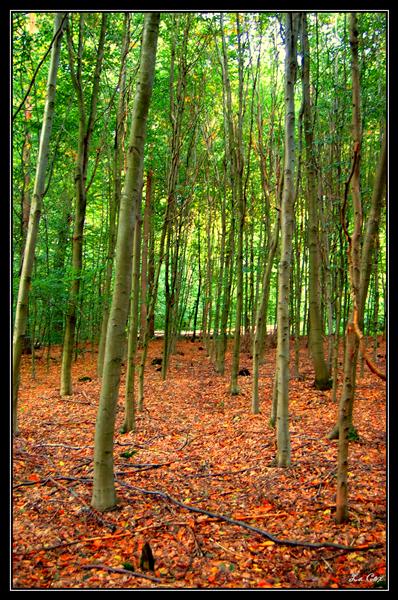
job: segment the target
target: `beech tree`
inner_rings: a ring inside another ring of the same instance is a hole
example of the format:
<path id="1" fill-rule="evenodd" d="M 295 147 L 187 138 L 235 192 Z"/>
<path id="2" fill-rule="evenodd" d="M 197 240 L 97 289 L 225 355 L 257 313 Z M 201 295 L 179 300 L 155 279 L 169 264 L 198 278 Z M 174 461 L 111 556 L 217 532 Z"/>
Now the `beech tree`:
<path id="1" fill-rule="evenodd" d="M 99 510 L 110 509 L 116 502 L 113 468 L 113 441 L 117 402 L 120 380 L 120 375 L 131 284 L 133 234 L 138 214 L 139 202 L 142 190 L 144 149 L 147 119 L 153 84 L 160 17 L 160 13 L 146 13 L 144 19 L 140 64 L 131 122 L 126 175 L 121 197 L 119 221 L 116 246 L 115 269 L 115 285 L 113 293 L 107 332 L 102 384 L 95 433 L 94 468 L 94 480 L 92 500 L 92 506 Z"/>
<path id="2" fill-rule="evenodd" d="M 320 285 L 320 254 L 319 223 L 320 219 L 318 206 L 317 189 L 317 176 L 315 163 L 312 107 L 310 91 L 310 71 L 309 66 L 310 58 L 307 27 L 307 17 L 303 13 L 301 27 L 302 53 L 303 114 L 306 154 L 308 213 L 309 217 L 308 224 L 309 270 L 309 345 L 314 364 L 315 376 L 315 387 L 320 390 L 331 388 L 331 381 L 329 377 L 329 371 L 324 356 Z"/>
<path id="3" fill-rule="evenodd" d="M 61 44 L 67 13 L 56 13 L 54 19 L 54 33 L 47 84 L 46 103 L 43 116 L 43 124 L 41 129 L 39 150 L 32 198 L 24 248 L 13 333 L 13 433 L 18 434 L 17 410 L 21 357 L 24 337 L 26 332 L 29 293 L 31 282 L 37 236 L 42 209 L 42 201 L 45 189 L 45 181 L 49 155 L 49 146 L 55 108 L 55 95 Z"/>
<path id="4" fill-rule="evenodd" d="M 362 244 L 362 233 L 363 215 L 360 185 L 360 165 L 362 138 L 361 117 L 361 100 L 358 53 L 359 37 L 358 21 L 356 13 L 350 13 L 350 43 L 352 58 L 352 118 L 353 160 L 351 172 L 346 184 L 345 195 L 342 213 L 342 225 L 348 244 L 349 273 L 352 303 L 350 317 L 346 331 L 346 345 L 344 367 L 344 380 L 339 409 L 338 428 L 339 438 L 336 501 L 336 522 L 341 523 L 348 519 L 348 461 L 349 439 L 353 429 L 352 414 L 356 381 L 356 372 L 358 352 L 362 336 L 363 313 L 369 284 L 369 266 L 375 245 L 375 233 L 377 232 L 381 203 L 383 197 L 386 174 L 386 143 L 382 145 L 372 198 L 372 209 L 366 232 L 366 242 Z M 348 232 L 346 216 L 346 205 L 349 187 L 351 187 L 354 220 L 352 234 Z"/>
<path id="5" fill-rule="evenodd" d="M 362 384 L 368 368 L 381 377 L 379 341 L 386 328 L 386 173 L 388 128 L 385 111 L 386 14 L 361 12 L 356 19 L 348 13 L 202 12 L 166 13 L 161 17 L 140 12 L 57 12 L 58 34 L 51 13 L 20 11 L 13 17 L 13 184 L 14 287 L 13 391 L 14 429 L 17 433 L 18 376 L 39 376 L 44 359 L 49 374 L 63 352 L 59 372 L 62 396 L 73 394 L 71 371 L 96 359 L 100 401 L 96 430 L 94 506 L 102 510 L 115 503 L 112 454 L 115 425 L 134 444 L 135 432 L 149 415 L 143 401 L 158 379 L 174 378 L 183 361 L 179 356 L 185 335 L 206 360 L 203 380 L 216 381 L 234 406 L 241 402 L 234 396 L 251 388 L 251 412 L 271 411 L 269 426 L 276 426 L 278 466 L 290 465 L 289 396 L 314 382 L 313 402 L 336 403 L 336 422 L 328 437 L 339 440 L 339 520 L 347 517 L 348 443 L 359 435 L 355 421 L 355 387 Z M 59 55 L 56 106 L 54 102 L 56 51 Z M 272 395 L 266 381 L 272 369 L 275 377 Z M 65 27 L 65 44 L 59 45 Z"/>
<path id="6" fill-rule="evenodd" d="M 293 223 L 294 174 L 295 164 L 295 121 L 294 88 L 296 79 L 297 61 L 297 42 L 300 13 L 287 13 L 285 19 L 286 35 L 285 50 L 285 148 L 284 171 L 284 183 L 281 206 L 281 252 L 279 266 L 278 295 L 277 348 L 277 406 L 276 425 L 277 447 L 277 466 L 286 467 L 290 465 L 290 445 L 288 404 L 289 400 L 289 345 L 290 337 L 289 304 Z"/>

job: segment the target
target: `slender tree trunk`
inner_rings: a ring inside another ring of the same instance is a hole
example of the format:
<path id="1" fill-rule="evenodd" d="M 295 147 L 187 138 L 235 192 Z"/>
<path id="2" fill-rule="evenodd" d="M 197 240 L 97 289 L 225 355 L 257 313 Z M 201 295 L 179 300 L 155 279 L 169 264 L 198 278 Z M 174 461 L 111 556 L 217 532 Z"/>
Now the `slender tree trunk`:
<path id="1" fill-rule="evenodd" d="M 144 391 L 144 383 L 145 367 L 149 343 L 149 341 L 153 334 L 154 311 L 157 297 L 159 278 L 162 264 L 164 259 L 164 249 L 166 237 L 168 229 L 168 225 L 170 206 L 170 202 L 168 202 L 165 215 L 161 234 L 159 254 L 156 271 L 151 272 L 151 264 L 154 268 L 154 260 L 151 249 L 149 254 L 150 258 L 149 260 L 148 279 L 149 283 L 152 282 L 149 287 L 150 291 L 150 299 L 147 312 L 147 316 L 140 362 L 139 369 L 138 411 L 143 411 Z"/>
<path id="2" fill-rule="evenodd" d="M 187 61 L 187 49 L 191 24 L 191 14 L 187 16 L 179 15 L 176 21 L 173 16 L 173 37 L 171 47 L 171 59 L 169 88 L 170 94 L 170 120 L 172 133 L 170 147 L 171 158 L 167 181 L 167 193 L 170 209 L 166 242 L 165 269 L 165 285 L 166 307 L 162 367 L 162 378 L 166 380 L 170 354 L 175 341 L 173 334 L 176 317 L 178 313 L 178 302 L 176 290 L 177 280 L 177 275 L 179 267 L 181 244 L 180 236 L 182 225 L 182 213 L 177 204 L 177 188 L 180 167 L 182 139 L 182 123 L 186 106 L 185 89 L 186 91 L 188 66 Z M 183 32 L 182 39 L 178 39 L 179 23 L 183 23 Z M 177 71 L 177 78 L 175 81 L 175 71 Z"/>
<path id="3" fill-rule="evenodd" d="M 136 368 L 135 364 L 137 344 L 138 325 L 139 293 L 140 258 L 141 236 L 141 220 L 140 215 L 141 211 L 140 202 L 138 203 L 134 237 L 133 265 L 131 295 L 131 303 L 130 322 L 128 340 L 127 365 L 126 376 L 125 403 L 125 419 L 121 430 L 123 434 L 135 430 L 135 376 Z"/>
<path id="4" fill-rule="evenodd" d="M 358 316 L 358 325 L 362 328 L 366 300 L 367 296 L 374 253 L 380 221 L 382 203 L 385 191 L 386 179 L 386 139 L 384 135 L 372 193 L 371 207 L 367 222 L 362 249 L 355 253 L 351 251 L 356 268 L 354 274 L 350 278 L 355 280 L 351 286 L 354 290 Z M 343 387 L 342 397 L 340 401 L 340 411 L 342 410 L 343 398 L 347 405 L 346 409 L 349 430 L 353 430 L 353 424 L 352 420 L 355 385 L 355 371 L 349 371 L 348 375 L 353 379 L 353 383 L 347 381 L 348 391 Z M 358 353 L 358 341 L 357 337 L 346 335 L 345 364 L 348 368 L 347 359 L 347 351 L 349 339 L 350 343 L 348 355 L 356 364 Z M 337 439 L 339 432 L 339 420 L 328 436 L 329 439 Z M 351 314 L 347 330 L 352 326 L 353 313 Z M 356 238 L 353 234 L 351 244 L 356 243 Z M 359 187 L 357 186 L 355 194 L 359 195 Z M 361 211 L 358 207 L 357 212 L 361 217 Z M 352 178 L 354 180 L 355 170 Z M 347 379 L 345 374 L 344 381 Z"/>
<path id="5" fill-rule="evenodd" d="M 210 352 L 210 339 L 212 323 L 212 292 L 213 288 L 212 284 L 213 274 L 213 260 L 212 256 L 213 250 L 213 232 L 211 216 L 211 207 L 213 202 L 209 193 L 207 204 L 207 211 L 208 217 L 206 227 L 206 267 L 205 290 L 205 298 L 202 316 L 202 334 L 208 355 Z M 207 179 L 209 180 L 208 172 L 207 174 Z"/>
<path id="6" fill-rule="evenodd" d="M 73 67 L 74 60 L 72 39 L 70 30 L 68 28 L 68 40 L 69 56 L 72 78 L 78 96 L 79 112 L 79 133 L 78 152 L 76 161 L 75 180 L 75 217 L 72 246 L 72 267 L 74 276 L 71 285 L 66 317 L 62 358 L 60 392 L 61 396 L 73 394 L 72 377 L 72 363 L 75 338 L 76 322 L 83 262 L 83 236 L 86 211 L 86 183 L 90 141 L 93 133 L 96 117 L 100 78 L 104 53 L 105 37 L 107 18 L 107 14 L 102 12 L 102 22 L 92 89 L 90 112 L 87 122 L 81 74 L 83 59 L 82 53 L 84 32 L 84 13 L 81 13 L 79 35 L 79 49 L 77 74 Z"/>
<path id="7" fill-rule="evenodd" d="M 221 303 L 224 287 L 224 274 L 227 262 L 226 259 L 226 218 L 225 193 L 223 193 L 221 203 L 221 227 L 219 253 L 219 259 L 218 278 L 216 292 L 216 302 L 213 332 L 213 341 L 211 355 L 217 372 L 220 372 L 219 368 L 221 365 L 219 359 L 221 348 L 221 327 L 220 323 L 221 315 Z"/>
<path id="8" fill-rule="evenodd" d="M 315 373 L 315 387 L 321 390 L 330 389 L 331 385 L 328 368 L 324 358 L 323 345 L 323 337 L 320 294 L 320 270 L 319 233 L 319 216 L 317 206 L 317 196 L 316 171 L 314 153 L 314 142 L 310 91 L 309 50 L 306 15 L 304 13 L 302 17 L 303 75 L 304 130 L 305 134 L 306 154 L 307 184 L 308 210 L 309 219 L 308 226 L 309 261 L 309 307 L 310 323 L 309 346 L 313 361 Z"/>
<path id="9" fill-rule="evenodd" d="M 160 17 L 160 13 L 145 13 L 140 62 L 131 125 L 131 130 L 128 151 L 128 163 L 124 188 L 121 198 L 120 213 L 116 247 L 115 283 L 108 326 L 102 385 L 95 432 L 94 475 L 92 505 L 95 509 L 103 511 L 112 507 L 116 504 L 113 467 L 113 448 L 114 432 L 122 359 L 122 350 L 124 343 L 129 300 L 131 278 L 133 235 L 139 200 L 142 188 L 144 148 L 147 117 L 152 92 Z"/>
<path id="10" fill-rule="evenodd" d="M 13 333 L 13 433 L 18 434 L 17 410 L 21 357 L 24 337 L 26 332 L 29 293 L 32 274 L 37 236 L 42 208 L 42 199 L 45 189 L 45 179 L 49 153 L 49 145 L 54 114 L 56 85 L 63 27 L 66 17 L 66 13 L 56 13 L 54 23 L 54 33 L 59 32 L 54 41 L 52 49 L 47 84 L 47 93 L 40 139 L 38 158 L 26 240 L 21 271 Z"/>
<path id="11" fill-rule="evenodd" d="M 353 109 L 352 120 L 354 156 L 351 184 L 354 220 L 353 232 L 349 243 L 349 275 L 353 306 L 346 332 L 346 349 L 344 369 L 344 380 L 339 413 L 339 432 L 337 472 L 336 509 L 336 520 L 338 524 L 348 520 L 348 454 L 350 429 L 352 425 L 352 408 L 355 390 L 356 368 L 359 342 L 353 327 L 353 311 L 360 300 L 360 261 L 361 245 L 362 211 L 360 188 L 360 161 L 361 135 L 360 98 L 360 87 L 358 53 L 358 30 L 356 13 L 350 13 L 350 41 L 352 60 L 352 97 Z M 343 213 L 343 222 L 346 217 Z M 346 228 L 344 221 L 342 226 Z"/>
<path id="12" fill-rule="evenodd" d="M 376 361 L 377 359 L 378 340 L 379 316 L 379 302 L 380 298 L 379 289 L 379 239 L 378 235 L 376 239 L 375 256 L 374 285 L 374 299 L 373 322 L 373 334 L 374 338 L 373 345 L 373 360 Z"/>
<path id="13" fill-rule="evenodd" d="M 229 106 L 230 131 L 233 142 L 231 145 L 234 150 L 233 155 L 233 166 L 232 170 L 233 178 L 233 195 L 235 197 L 238 219 L 237 231 L 238 237 L 237 243 L 236 266 L 236 298 L 235 327 L 232 360 L 230 390 L 231 394 L 235 395 L 239 394 L 240 390 L 238 383 L 238 376 L 240 357 L 240 345 L 243 302 L 243 251 L 244 231 L 246 211 L 246 199 L 243 184 L 244 159 L 243 148 L 243 112 L 244 108 L 243 101 L 243 58 L 242 54 L 240 20 L 239 13 L 237 13 L 236 18 L 238 49 L 238 74 L 239 82 L 238 91 L 239 101 L 237 127 L 233 127 L 232 118 L 232 105 Z"/>
<path id="14" fill-rule="evenodd" d="M 294 90 L 297 62 L 297 37 L 299 13 L 286 13 L 285 90 L 285 150 L 284 173 L 284 186 L 281 207 L 281 254 L 279 266 L 278 300 L 277 349 L 277 370 L 278 374 L 276 431 L 277 439 L 277 453 L 276 462 L 279 467 L 286 467 L 290 465 L 290 443 L 288 406 L 289 394 L 289 301 L 291 266 L 293 214 L 295 154 L 295 119 Z"/>
<path id="15" fill-rule="evenodd" d="M 268 255 L 268 261 L 263 275 L 262 290 L 257 312 L 253 348 L 253 378 L 252 401 L 252 411 L 255 415 L 259 413 L 258 382 L 260 357 L 266 333 L 268 304 L 271 276 L 274 258 L 277 250 L 280 224 L 279 210 L 276 223 L 275 223 Z"/>
<path id="16" fill-rule="evenodd" d="M 32 140 L 30 130 L 29 132 L 27 123 L 25 120 L 25 136 L 22 151 L 22 160 L 23 182 L 21 197 L 21 268 L 22 270 L 22 265 L 26 240 L 27 236 L 31 203 L 30 192 L 31 179 L 30 174 L 31 150 Z"/>
<path id="17" fill-rule="evenodd" d="M 197 229 L 198 235 L 198 255 L 197 253 L 198 259 L 198 287 L 194 310 L 193 333 L 192 340 L 195 341 L 196 337 L 196 333 L 198 316 L 199 306 L 201 294 L 202 280 L 201 258 L 200 229 L 200 222 L 199 220 Z"/>
<path id="18" fill-rule="evenodd" d="M 151 218 L 152 211 L 151 206 L 153 172 L 154 171 L 148 169 L 146 180 L 146 190 L 144 214 L 143 233 L 142 256 L 141 281 L 141 301 L 140 324 L 140 343 L 142 347 L 144 338 L 147 319 L 148 293 L 148 257 L 150 236 Z"/>
<path id="19" fill-rule="evenodd" d="M 70 224 L 72 220 L 72 196 L 66 188 L 61 194 L 61 222 L 58 230 L 57 241 L 54 254 L 53 263 L 53 271 L 56 275 L 58 280 L 62 283 L 62 289 L 64 288 L 63 281 L 65 274 L 65 257 L 69 241 L 70 231 Z M 61 343 L 62 339 L 64 320 L 64 311 L 63 302 L 57 301 L 54 306 L 53 319 L 53 331 L 55 335 L 53 342 L 57 344 Z"/>
<path id="20" fill-rule="evenodd" d="M 114 140 L 113 169 L 113 197 L 110 201 L 109 212 L 109 221 L 108 246 L 103 293 L 104 302 L 101 325 L 99 346 L 98 348 L 97 369 L 98 377 L 102 376 L 103 365 L 105 349 L 107 327 L 109 316 L 109 306 L 111 289 L 112 275 L 116 241 L 117 221 L 120 203 L 121 189 L 122 147 L 122 136 L 125 122 L 126 104 L 126 61 L 129 48 L 130 36 L 130 15 L 126 12 L 124 22 L 124 29 L 121 62 L 119 77 L 119 97 L 117 109 Z"/>

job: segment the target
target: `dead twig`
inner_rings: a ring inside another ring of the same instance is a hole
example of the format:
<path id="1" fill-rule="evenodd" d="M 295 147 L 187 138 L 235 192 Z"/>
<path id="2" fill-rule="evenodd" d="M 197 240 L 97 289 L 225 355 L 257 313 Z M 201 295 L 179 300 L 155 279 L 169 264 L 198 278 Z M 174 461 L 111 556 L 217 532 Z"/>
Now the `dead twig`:
<path id="1" fill-rule="evenodd" d="M 171 462 L 147 464 L 143 463 L 142 464 L 138 463 L 133 464 L 125 463 L 121 463 L 120 466 L 128 466 L 132 467 L 136 470 L 142 471 L 147 470 L 159 468 L 164 466 L 168 466 L 174 462 L 175 461 L 169 461 Z M 123 471 L 125 472 L 121 472 L 115 473 L 118 475 L 126 475 L 136 471 Z"/>
<path id="2" fill-rule="evenodd" d="M 34 448 L 39 447 L 58 447 L 68 449 L 78 450 L 85 449 L 92 449 L 95 447 L 93 446 L 83 446 L 81 447 L 62 444 L 56 443 L 39 443 L 41 444 L 36 444 L 33 446 Z"/>
<path id="3" fill-rule="evenodd" d="M 26 486 L 30 486 L 48 483 L 49 480 L 59 480 L 76 481 L 80 481 L 85 483 L 87 482 L 91 482 L 94 480 L 91 478 L 81 478 L 66 476 L 62 476 L 50 477 L 51 476 L 35 481 L 25 481 L 20 483 L 13 486 L 13 489 L 16 489 L 20 487 Z"/>

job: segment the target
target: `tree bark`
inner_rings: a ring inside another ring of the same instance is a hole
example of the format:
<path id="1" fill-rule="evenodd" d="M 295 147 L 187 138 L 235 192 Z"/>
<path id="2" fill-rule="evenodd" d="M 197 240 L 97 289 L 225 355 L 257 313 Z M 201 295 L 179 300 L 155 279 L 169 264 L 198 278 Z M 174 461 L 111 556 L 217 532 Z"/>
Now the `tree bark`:
<path id="1" fill-rule="evenodd" d="M 358 56 L 358 30 L 356 13 L 350 13 L 350 41 L 352 60 L 352 132 L 354 153 L 351 186 L 354 219 L 353 232 L 348 244 L 349 279 L 354 308 L 358 304 L 360 285 L 360 265 L 362 214 L 362 208 L 360 190 L 360 159 L 361 137 L 360 96 L 360 86 Z M 346 334 L 346 349 L 344 367 L 344 380 L 338 421 L 339 431 L 337 470 L 336 508 L 336 522 L 340 524 L 348 520 L 348 462 L 349 436 L 352 423 L 352 409 L 355 390 L 356 370 L 359 342 L 353 327 L 353 308 L 351 312 Z M 348 236 L 346 229 L 345 216 L 343 211 L 342 218 L 346 236 Z M 349 182 L 347 181 L 345 201 L 346 200 Z"/>
<path id="2" fill-rule="evenodd" d="M 37 237 L 42 208 L 42 200 L 45 189 L 45 180 L 49 154 L 49 146 L 55 106 L 55 93 L 63 27 L 66 17 L 66 13 L 56 13 L 54 23 L 54 34 L 59 30 L 58 34 L 53 43 L 47 82 L 47 92 L 42 124 L 33 193 L 30 211 L 28 227 L 19 285 L 13 335 L 13 433 L 18 434 L 17 408 L 19 385 L 21 357 L 24 337 L 26 332 L 29 293 L 33 267 Z"/>
<path id="3" fill-rule="evenodd" d="M 126 12 L 124 22 L 124 28 L 122 49 L 121 64 L 119 75 L 119 97 L 117 109 L 114 139 L 114 149 L 112 169 L 113 169 L 113 196 L 110 200 L 109 213 L 109 218 L 108 249 L 105 272 L 105 280 L 102 295 L 104 299 L 99 346 L 98 348 L 97 371 L 98 376 L 102 377 L 107 327 L 109 316 L 109 308 L 114 257 L 115 251 L 117 224 L 118 214 L 120 205 L 121 187 L 122 151 L 122 143 L 123 131 L 125 124 L 126 100 L 126 61 L 129 48 L 130 38 L 130 15 Z"/>
<path id="4" fill-rule="evenodd" d="M 286 18 L 285 85 L 285 148 L 284 171 L 284 186 L 281 205 L 281 253 L 279 267 L 278 292 L 277 355 L 277 414 L 276 418 L 277 452 L 276 462 L 279 467 L 286 467 L 290 465 L 290 442 L 288 404 L 289 398 L 289 302 L 291 267 L 293 212 L 294 187 L 295 149 L 295 121 L 294 88 L 297 64 L 297 34 L 299 13 L 287 13 Z"/>
<path id="5" fill-rule="evenodd" d="M 148 110 L 152 93 L 160 17 L 160 13 L 145 13 L 140 63 L 131 124 L 131 129 L 128 150 L 128 159 L 125 183 L 121 198 L 120 213 L 116 247 L 115 274 L 115 282 L 108 325 L 102 384 L 95 433 L 94 468 L 93 494 L 91 503 L 94 508 L 101 511 L 111 508 L 116 504 L 113 467 L 113 450 L 114 430 L 122 361 L 122 350 L 124 343 L 131 281 L 132 253 L 134 227 L 137 216 L 137 208 L 142 189 L 144 148 Z"/>

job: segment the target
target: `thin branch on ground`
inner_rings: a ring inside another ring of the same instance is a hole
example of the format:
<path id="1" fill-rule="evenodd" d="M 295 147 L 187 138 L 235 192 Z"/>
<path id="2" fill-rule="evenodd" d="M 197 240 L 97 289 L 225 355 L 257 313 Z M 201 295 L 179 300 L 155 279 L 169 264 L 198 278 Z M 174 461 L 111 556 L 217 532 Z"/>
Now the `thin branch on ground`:
<path id="1" fill-rule="evenodd" d="M 100 564 L 92 564 L 90 565 L 82 565 L 81 568 L 86 569 L 98 569 L 107 571 L 112 573 L 116 573 L 125 574 L 131 576 L 142 578 L 158 583 L 162 583 L 162 580 L 159 578 L 140 573 L 122 568 L 116 568 L 110 567 L 106 565 Z"/>
<path id="2" fill-rule="evenodd" d="M 121 481 L 115 479 L 116 483 L 132 491 L 161 498 L 178 506 L 186 510 L 197 513 L 206 515 L 212 518 L 226 522 L 232 525 L 238 526 L 267 538 L 277 544 L 282 545 L 303 547 L 316 549 L 325 548 L 334 548 L 346 551 L 361 551 L 374 549 L 383 547 L 383 544 L 376 544 L 365 546 L 348 546 L 341 544 L 326 542 L 308 542 L 284 539 L 280 539 L 266 531 L 247 524 L 241 521 L 232 519 L 226 516 L 203 509 L 191 506 L 183 503 L 164 492 L 157 490 L 148 490 L 136 487 Z"/>

